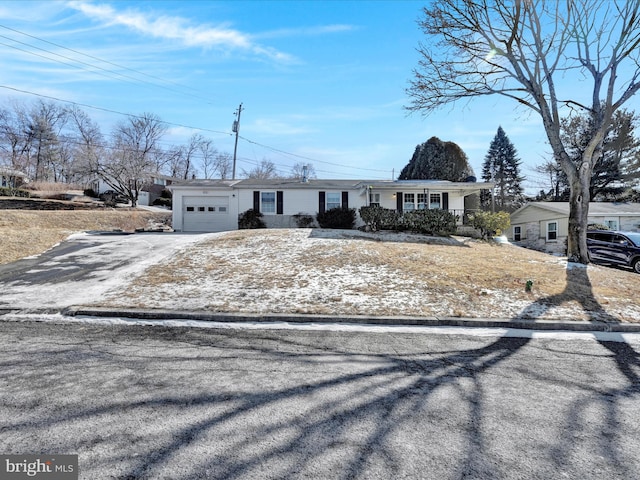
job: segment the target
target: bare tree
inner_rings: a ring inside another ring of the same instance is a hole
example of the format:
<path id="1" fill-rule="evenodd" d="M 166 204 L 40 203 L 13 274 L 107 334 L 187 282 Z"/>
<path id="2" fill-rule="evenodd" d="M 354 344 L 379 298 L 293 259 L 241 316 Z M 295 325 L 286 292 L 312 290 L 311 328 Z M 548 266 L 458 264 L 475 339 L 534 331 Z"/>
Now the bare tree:
<path id="1" fill-rule="evenodd" d="M 301 163 L 297 163 L 292 166 L 291 170 L 290 177 L 296 179 L 302 179 L 305 174 L 305 167 L 306 169 L 306 178 L 311 179 L 318 178 L 316 173 L 315 168 L 312 164 Z"/>
<path id="2" fill-rule="evenodd" d="M 62 130 L 66 125 L 68 118 L 68 110 L 53 102 L 47 102 L 40 100 L 31 109 L 25 133 L 33 151 L 30 157 L 35 159 L 33 170 L 35 180 L 49 180 L 58 181 L 64 168 L 64 161 L 68 160 L 68 156 L 62 157 L 60 138 Z"/>
<path id="3" fill-rule="evenodd" d="M 71 176 L 73 181 L 85 183 L 96 175 L 98 171 L 98 166 L 105 155 L 104 139 L 99 127 L 84 111 L 75 106 L 69 109 L 69 121 L 73 131 L 66 139 L 71 145 L 72 150 L 73 162 L 71 169 Z"/>
<path id="4" fill-rule="evenodd" d="M 569 261 L 589 263 L 586 238 L 590 182 L 594 166 L 601 156 L 605 134 L 611 123 L 613 114 L 640 89 L 640 0 L 568 0 L 561 2 L 554 0 L 437 0 L 424 10 L 424 17 L 419 23 L 430 42 L 419 45 L 420 60 L 407 91 L 412 101 L 408 109 L 426 114 L 453 102 L 489 95 L 500 95 L 539 115 L 555 157 L 568 177 L 570 188 L 570 208 L 568 242 Z M 572 161 L 561 139 L 561 118 L 572 111 L 588 113 L 593 123 L 592 135 L 579 162 Z M 578 85 L 589 90 L 583 100 L 579 96 Z M 565 98 L 562 90 L 563 82 L 569 84 Z"/>
<path id="5" fill-rule="evenodd" d="M 232 174 L 233 162 L 233 158 L 231 154 L 226 152 L 222 152 L 215 155 L 215 170 L 218 174 L 220 179 L 225 179 L 229 178 Z"/>
<path id="6" fill-rule="evenodd" d="M 13 110 L 3 109 L 0 112 L 0 150 L 1 148 L 4 163 L 14 169 L 29 173 L 29 158 L 30 146 L 29 139 L 26 134 L 27 128 L 26 124 L 27 120 L 27 115 L 24 107 L 14 103 Z"/>
<path id="7" fill-rule="evenodd" d="M 560 201 L 563 199 L 564 191 L 564 184 L 562 170 L 556 161 L 549 160 L 535 167 L 535 171 L 548 177 L 548 188 L 540 192 L 539 198 L 542 200 L 550 199 L 554 201 Z"/>
<path id="8" fill-rule="evenodd" d="M 195 157 L 201 153 L 203 144 L 207 141 L 201 134 L 195 133 L 190 138 L 188 144 L 171 149 L 168 159 L 170 176 L 183 179 L 187 179 L 196 174 L 195 163 Z"/>
<path id="9" fill-rule="evenodd" d="M 99 164 L 98 173 L 103 180 L 115 191 L 123 195 L 129 199 L 134 208 L 137 204 L 140 190 L 148 180 L 150 174 L 157 173 L 158 167 L 156 154 L 159 150 L 158 145 L 167 128 L 165 124 L 155 114 L 145 113 L 139 116 L 133 116 L 116 126 L 113 135 L 113 144 L 110 155 Z"/>
<path id="10" fill-rule="evenodd" d="M 242 175 L 247 178 L 254 179 L 266 179 L 277 178 L 279 177 L 276 166 L 271 160 L 264 158 L 261 162 L 252 169 L 248 171 L 242 169 Z"/>

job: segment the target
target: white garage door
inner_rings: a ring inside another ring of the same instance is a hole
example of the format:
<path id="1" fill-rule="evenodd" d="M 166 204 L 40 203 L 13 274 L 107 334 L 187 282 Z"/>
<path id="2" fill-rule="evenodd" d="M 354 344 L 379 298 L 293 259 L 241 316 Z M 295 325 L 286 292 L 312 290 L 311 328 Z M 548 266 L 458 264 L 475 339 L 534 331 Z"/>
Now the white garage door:
<path id="1" fill-rule="evenodd" d="M 230 215 L 229 208 L 229 196 L 208 196 L 206 197 L 183 197 L 183 231 L 188 232 L 213 232 L 233 230 L 237 229 L 237 220 Z"/>

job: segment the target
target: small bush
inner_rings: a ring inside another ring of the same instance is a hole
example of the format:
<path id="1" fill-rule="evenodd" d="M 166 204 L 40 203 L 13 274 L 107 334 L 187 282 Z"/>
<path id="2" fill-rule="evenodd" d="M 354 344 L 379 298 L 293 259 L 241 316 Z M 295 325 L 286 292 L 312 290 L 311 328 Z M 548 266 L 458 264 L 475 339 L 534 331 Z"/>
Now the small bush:
<path id="1" fill-rule="evenodd" d="M 313 227 L 313 226 L 315 222 L 313 217 L 314 216 L 306 214 L 300 213 L 292 216 L 295 219 L 297 227 L 300 228 L 308 228 Z"/>
<path id="2" fill-rule="evenodd" d="M 266 228 L 266 223 L 262 220 L 263 214 L 253 209 L 249 209 L 239 215 L 238 220 L 238 229 L 253 229 Z"/>
<path id="3" fill-rule="evenodd" d="M 157 206 L 161 206 L 169 208 L 173 207 L 172 206 L 172 199 L 170 198 L 156 198 L 152 203 L 152 205 Z"/>
<path id="4" fill-rule="evenodd" d="M 328 210 L 322 213 L 317 213 L 317 221 L 321 228 L 338 229 L 353 229 L 354 225 L 355 225 L 356 213 L 355 209 L 337 207 Z"/>
<path id="5" fill-rule="evenodd" d="M 98 195 L 96 191 L 95 193 L 95 190 L 91 188 L 88 188 L 83 190 L 83 194 L 88 197 L 94 198 L 98 198 Z"/>
<path id="6" fill-rule="evenodd" d="M 407 230 L 418 233 L 428 234 L 447 235 L 454 234 L 457 229 L 457 223 L 458 217 L 447 210 L 437 209 L 426 209 L 424 210 L 417 210 L 405 212 L 400 221 L 402 226 Z"/>
<path id="7" fill-rule="evenodd" d="M 161 198 L 170 199 L 172 199 L 172 193 L 171 191 L 167 189 L 163 189 L 160 194 Z"/>
<path id="8" fill-rule="evenodd" d="M 587 229 L 590 230 L 610 230 L 610 229 L 607 225 L 594 223 L 592 224 L 588 224 Z"/>
<path id="9" fill-rule="evenodd" d="M 386 209 L 376 205 L 372 206 L 361 207 L 359 211 L 361 219 L 362 219 L 368 229 L 372 231 L 385 230 L 395 230 L 398 228 L 400 216 L 396 210 Z"/>
<path id="10" fill-rule="evenodd" d="M 469 215 L 470 225 L 479 230 L 483 239 L 487 239 L 497 233 L 506 231 L 510 225 L 510 215 L 506 212 L 503 211 L 494 213 L 482 211 Z"/>
<path id="11" fill-rule="evenodd" d="M 0 187 L 0 196 L 7 196 L 25 198 L 30 198 L 31 194 L 29 191 L 21 189 L 9 187 Z"/>

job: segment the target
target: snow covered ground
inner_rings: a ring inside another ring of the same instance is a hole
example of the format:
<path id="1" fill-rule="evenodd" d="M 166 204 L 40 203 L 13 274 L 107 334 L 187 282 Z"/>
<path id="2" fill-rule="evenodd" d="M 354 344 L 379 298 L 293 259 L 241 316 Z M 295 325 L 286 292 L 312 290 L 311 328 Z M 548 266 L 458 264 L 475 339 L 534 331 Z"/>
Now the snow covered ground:
<path id="1" fill-rule="evenodd" d="M 594 298 L 575 298 L 563 302 L 539 292 L 535 295 L 525 294 L 521 284 L 514 287 L 508 283 L 471 288 L 446 279 L 448 268 L 464 269 L 464 262 L 449 259 L 453 250 L 457 256 L 472 255 L 466 238 L 432 238 L 396 233 L 371 235 L 356 231 L 336 231 L 309 229 L 281 230 L 229 232 L 207 235 L 163 262 L 157 263 L 135 279 L 123 278 L 120 287 L 108 292 L 106 296 L 90 303 L 103 306 L 228 312 L 351 315 L 410 315 L 436 317 L 468 317 L 597 320 L 608 321 L 640 319 L 640 305 L 633 299 L 596 302 Z M 583 269 L 586 279 L 586 266 L 567 265 L 565 259 L 536 253 L 524 253 L 533 256 L 531 262 L 543 262 L 548 275 L 559 275 L 562 282 L 568 274 L 567 268 Z M 406 248 L 393 260 L 382 257 L 392 243 Z M 423 264 L 431 273 L 419 276 L 409 267 L 413 264 Z M 613 275 L 627 275 L 630 280 L 639 280 L 632 274 L 614 271 Z M 435 248 L 421 249 L 421 242 L 435 244 Z M 588 269 L 597 273 L 606 268 L 592 265 Z M 520 250 L 508 245 L 503 248 Z"/>

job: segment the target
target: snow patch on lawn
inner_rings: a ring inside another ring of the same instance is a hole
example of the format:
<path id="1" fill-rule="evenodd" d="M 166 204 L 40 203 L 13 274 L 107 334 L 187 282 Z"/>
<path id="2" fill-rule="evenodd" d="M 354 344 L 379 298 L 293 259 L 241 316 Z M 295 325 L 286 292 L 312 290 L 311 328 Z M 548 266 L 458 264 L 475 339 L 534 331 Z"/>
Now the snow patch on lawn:
<path id="1" fill-rule="evenodd" d="M 488 288 L 472 293 L 454 289 L 432 289 L 430 278 L 408 278 L 401 269 L 393 265 L 376 263 L 371 240 L 449 245 L 461 245 L 471 240 L 463 238 L 441 238 L 384 232 L 373 234 L 356 231 L 338 231 L 314 229 L 294 229 L 277 231 L 228 232 L 216 235 L 217 242 L 202 241 L 190 246 L 188 256 L 181 259 L 175 257 L 168 263 L 173 275 L 172 281 L 151 284 L 152 275 L 127 284 L 126 288 L 114 292 L 98 304 L 103 306 L 252 313 L 307 313 L 343 315 L 409 315 L 433 317 L 529 318 L 547 319 L 566 318 L 577 320 L 608 320 L 613 314 L 627 319 L 640 318 L 640 306 L 628 305 L 621 309 L 609 304 L 606 311 L 585 312 L 582 305 L 575 301 L 558 305 L 551 305 L 536 301 L 536 297 L 520 294 L 514 299 L 514 292 Z M 338 259 L 357 254 L 360 262 L 337 264 Z M 566 259 L 550 257 L 549 262 L 566 263 Z M 566 268 L 578 268 L 573 263 Z"/>

